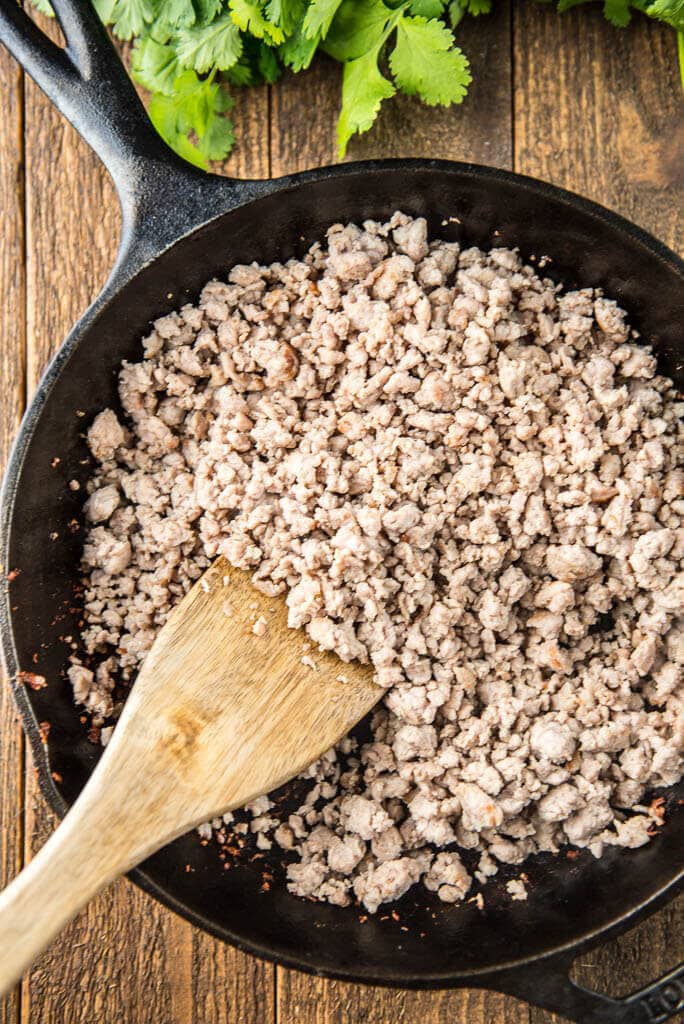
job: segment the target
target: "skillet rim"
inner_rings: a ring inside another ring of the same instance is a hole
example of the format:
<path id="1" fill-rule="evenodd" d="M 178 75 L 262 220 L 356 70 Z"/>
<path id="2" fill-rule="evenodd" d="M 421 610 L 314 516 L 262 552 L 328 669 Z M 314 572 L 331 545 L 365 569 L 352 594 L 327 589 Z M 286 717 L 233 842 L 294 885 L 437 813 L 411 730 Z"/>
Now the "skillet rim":
<path id="1" fill-rule="evenodd" d="M 45 370 L 24 413 L 8 459 L 0 495 L 0 565 L 9 567 L 9 546 L 19 479 L 31 445 L 34 431 L 55 384 L 82 339 L 116 295 L 153 261 L 200 229 L 267 196 L 290 192 L 321 180 L 396 171 L 431 171 L 468 176 L 494 183 L 498 181 L 574 209 L 629 236 L 653 258 L 676 272 L 684 283 L 684 259 L 650 233 L 618 213 L 576 193 L 534 177 L 475 163 L 423 158 L 393 158 L 324 166 L 275 179 L 240 181 L 215 175 L 203 175 L 207 196 L 207 208 L 190 229 L 185 225 L 171 241 L 162 240 L 154 248 L 154 255 L 145 258 L 135 257 L 135 239 L 123 237 L 117 261 L 98 295 L 74 325 Z M 359 983 L 417 989 L 459 987 L 475 982 L 490 988 L 513 971 L 550 962 L 570 962 L 580 953 L 618 935 L 674 897 L 684 886 L 684 862 L 680 871 L 657 891 L 631 905 L 625 912 L 573 941 L 563 943 L 539 954 L 519 957 L 496 966 L 415 976 L 378 976 L 360 966 L 355 970 L 322 968 L 244 939 L 210 921 L 164 889 L 138 866 L 126 876 L 151 896 L 199 928 L 234 946 L 273 963 L 319 976 Z M 0 651 L 37 771 L 40 791 L 54 811 L 63 819 L 70 806 L 56 787 L 31 701 L 26 689 L 16 682 L 19 665 L 14 640 L 8 583 L 4 574 L 0 583 Z"/>

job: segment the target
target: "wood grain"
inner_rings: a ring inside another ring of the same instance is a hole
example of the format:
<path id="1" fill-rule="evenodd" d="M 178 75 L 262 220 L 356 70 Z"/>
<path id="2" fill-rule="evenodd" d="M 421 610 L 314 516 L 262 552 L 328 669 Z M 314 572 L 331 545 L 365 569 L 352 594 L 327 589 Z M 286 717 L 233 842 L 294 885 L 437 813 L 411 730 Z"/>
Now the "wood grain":
<path id="1" fill-rule="evenodd" d="M 597 5 L 583 6 L 559 16 L 551 8 L 523 2 L 515 5 L 514 39 L 515 170 L 549 180 L 592 198 L 642 225 L 675 249 L 684 247 L 682 216 L 684 209 L 684 105 L 679 79 L 673 31 L 637 15 L 628 29 L 618 30 L 604 20 Z"/>
<path id="2" fill-rule="evenodd" d="M 515 999 L 496 993 L 479 990 L 465 990 L 434 992 L 414 992 L 361 986 L 310 978 L 297 972 L 278 969 L 278 1009 L 277 1024 L 384 1024 L 488 1024 L 528 1024 L 530 1019 L 527 1005 Z"/>
<path id="3" fill-rule="evenodd" d="M 256 88 L 232 88 L 231 94 L 235 104 L 230 115 L 235 124 L 237 142 L 228 159 L 221 165 L 215 165 L 216 172 L 239 178 L 266 178 L 270 176 L 270 163 L 269 144 L 270 136 L 269 113 L 269 87 L 263 86 Z"/>
<path id="4" fill-rule="evenodd" d="M 2 228 L 0 251 L 0 377 L 2 383 L 2 401 L 0 405 L 0 471 L 4 471 L 9 449 L 17 429 L 25 399 L 25 313 L 23 127 L 23 76 L 17 66 L 3 50 L 0 54 L 0 93 L 3 105 L 3 125 L 0 140 L 0 221 Z M 23 737 L 6 679 L 0 669 L 0 886 L 4 886 L 22 865 Z M 8 997 L 0 1000 L 0 1024 L 17 1024 L 20 1012 L 20 994 L 18 989 Z"/>

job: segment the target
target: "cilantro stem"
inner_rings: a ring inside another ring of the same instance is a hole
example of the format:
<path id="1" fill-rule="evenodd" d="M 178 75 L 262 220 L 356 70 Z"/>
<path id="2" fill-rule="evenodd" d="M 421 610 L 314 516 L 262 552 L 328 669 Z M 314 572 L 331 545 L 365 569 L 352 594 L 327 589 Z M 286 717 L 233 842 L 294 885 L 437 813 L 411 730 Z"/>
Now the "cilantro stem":
<path id="1" fill-rule="evenodd" d="M 395 12 L 389 20 L 380 44 L 380 50 L 381 50 L 398 24 L 400 19 L 408 8 L 409 4 L 407 2 L 395 9 Z"/>

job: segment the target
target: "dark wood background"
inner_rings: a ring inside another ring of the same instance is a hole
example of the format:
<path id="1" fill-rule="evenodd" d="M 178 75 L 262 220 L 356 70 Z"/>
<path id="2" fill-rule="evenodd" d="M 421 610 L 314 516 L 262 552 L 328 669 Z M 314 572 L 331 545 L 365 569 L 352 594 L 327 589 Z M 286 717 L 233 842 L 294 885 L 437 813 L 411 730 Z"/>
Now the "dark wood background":
<path id="1" fill-rule="evenodd" d="M 679 251 L 683 249 L 684 143 L 674 33 L 638 17 L 624 32 L 610 27 L 593 4 L 559 16 L 547 7 L 497 0 L 497 15 L 466 24 L 458 33 L 473 65 L 474 84 L 464 107 L 433 111 L 403 97 L 387 103 L 375 131 L 353 143 L 349 158 L 420 155 L 479 161 L 541 177 L 589 196 L 633 219 Z M 258 961 L 203 935 L 123 879 L 92 903 L 39 961 L 18 990 L 0 1005 L 0 1024 L 344 1024 L 548 1024 L 561 1019 L 508 997 L 477 991 L 406 993 L 319 980 Z M 119 214 L 111 183 L 95 157 L 5 53 L 0 49 L 0 381 L 0 456 L 5 458 L 26 402 L 67 330 L 97 292 L 113 259 L 119 231 Z M 237 95 L 239 144 L 224 170 L 239 177 L 277 175 L 335 161 L 334 122 L 339 96 L 339 68 L 324 62 L 305 75 Z M 0 884 L 10 879 L 46 838 L 56 821 L 43 803 L 7 686 L 0 687 Z M 681 901 L 576 965 L 576 976 L 600 989 L 623 994 L 672 966 L 684 953 Z"/>

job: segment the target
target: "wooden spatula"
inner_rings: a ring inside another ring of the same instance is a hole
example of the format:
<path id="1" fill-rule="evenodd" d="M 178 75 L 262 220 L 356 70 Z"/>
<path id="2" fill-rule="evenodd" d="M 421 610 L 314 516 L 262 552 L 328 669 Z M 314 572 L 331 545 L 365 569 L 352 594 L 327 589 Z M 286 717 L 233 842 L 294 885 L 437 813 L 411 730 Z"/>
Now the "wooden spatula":
<path id="1" fill-rule="evenodd" d="M 161 631 L 138 676 L 108 746 L 78 800 L 40 852 L 0 896 L 0 994 L 8 990 L 34 958 L 101 888 L 185 831 L 279 786 L 315 761 L 372 708 L 383 692 L 372 682 L 372 669 L 310 648 L 303 631 L 289 629 L 284 598 L 268 598 L 255 589 L 248 574 L 236 570 L 220 557 L 186 596 Z"/>

